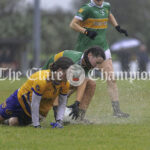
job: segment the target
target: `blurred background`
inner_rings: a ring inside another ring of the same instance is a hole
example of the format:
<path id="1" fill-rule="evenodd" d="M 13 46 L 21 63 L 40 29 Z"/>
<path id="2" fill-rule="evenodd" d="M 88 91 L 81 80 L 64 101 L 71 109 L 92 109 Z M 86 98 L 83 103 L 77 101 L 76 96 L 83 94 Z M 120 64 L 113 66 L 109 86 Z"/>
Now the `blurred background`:
<path id="1" fill-rule="evenodd" d="M 80 6 L 89 0 L 63 0 L 59 1 L 57 0 L 53 1 L 49 0 L 0 0 L 0 67 L 5 68 L 5 67 L 10 68 L 14 70 L 20 70 L 25 73 L 28 68 L 37 67 L 41 67 L 52 54 L 59 52 L 66 49 L 74 49 L 78 33 L 69 28 L 69 24 Z M 150 71 L 149 59 L 150 45 L 150 33 L 149 35 L 150 27 L 150 0 L 127 0 L 123 1 L 119 0 L 106 0 L 111 3 L 111 10 L 114 15 L 118 21 L 119 25 L 127 30 L 129 34 L 129 38 L 125 38 L 124 36 L 120 34 L 110 25 L 109 26 L 107 33 L 108 42 L 110 46 L 112 52 L 113 60 L 113 64 L 116 71 Z"/>

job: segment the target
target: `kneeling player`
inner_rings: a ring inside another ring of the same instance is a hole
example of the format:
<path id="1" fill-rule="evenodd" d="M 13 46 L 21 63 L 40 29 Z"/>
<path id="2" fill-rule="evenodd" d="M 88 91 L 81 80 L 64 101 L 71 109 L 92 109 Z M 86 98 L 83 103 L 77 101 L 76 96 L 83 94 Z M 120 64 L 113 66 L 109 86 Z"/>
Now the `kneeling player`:
<path id="1" fill-rule="evenodd" d="M 98 46 L 94 46 L 85 51 L 84 53 L 71 50 L 65 50 L 55 55 L 48 60 L 44 66 L 43 69 L 45 69 L 49 68 L 49 66 L 59 58 L 63 56 L 70 58 L 75 63 L 81 65 L 84 70 L 86 74 L 87 75 L 90 69 L 97 67 L 97 65 L 102 63 L 105 59 L 105 55 L 103 50 L 99 47 Z M 87 76 L 84 82 L 78 87 L 74 89 L 77 89 L 77 93 L 76 100 L 74 104 L 70 106 L 72 108 L 72 112 L 71 114 L 73 119 L 77 119 L 78 117 L 78 122 L 80 121 L 84 123 L 87 123 L 88 121 L 84 119 L 85 114 L 88 107 L 91 101 L 95 91 L 96 85 L 96 83 L 92 80 L 90 80 Z M 53 106 L 55 118 L 56 117 L 57 107 L 57 101 L 54 102 L 56 102 L 54 108 Z"/>
<path id="2" fill-rule="evenodd" d="M 6 100 L 3 104 L 0 105 L 0 122 L 2 123 L 4 120 L 9 119 L 8 121 L 9 125 L 27 125 L 32 123 L 34 127 L 41 127 L 40 124 L 40 118 L 46 117 L 48 113 L 51 108 L 56 97 L 59 96 L 59 103 L 57 112 L 56 123 L 53 124 L 54 127 L 59 127 L 59 128 L 63 127 L 62 122 L 63 117 L 65 109 L 67 99 L 67 95 L 69 90 L 69 84 L 66 78 L 66 72 L 69 67 L 73 64 L 72 60 L 66 57 L 62 57 L 56 61 L 51 65 L 50 70 L 45 70 L 39 71 L 31 75 L 29 79 L 18 89 L 8 98 Z"/>

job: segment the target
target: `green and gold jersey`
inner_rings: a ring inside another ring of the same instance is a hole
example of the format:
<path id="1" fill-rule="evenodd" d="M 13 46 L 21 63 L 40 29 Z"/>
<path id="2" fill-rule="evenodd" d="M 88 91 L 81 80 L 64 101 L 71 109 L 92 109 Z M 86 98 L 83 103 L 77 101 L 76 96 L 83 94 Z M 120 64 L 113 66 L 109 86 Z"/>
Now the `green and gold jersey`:
<path id="1" fill-rule="evenodd" d="M 80 25 L 85 28 L 94 31 L 96 31 L 98 34 L 95 38 L 94 40 L 90 39 L 89 37 L 84 34 L 80 33 L 79 35 L 75 49 L 75 50 L 79 51 L 83 51 L 86 49 L 96 45 L 99 46 L 105 50 L 107 50 L 109 47 L 106 38 L 106 31 L 108 24 L 108 20 L 110 12 L 110 4 L 106 2 L 103 2 L 102 6 L 98 6 L 94 5 L 92 2 L 82 6 L 78 11 L 75 17 L 83 22 Z"/>
<path id="2" fill-rule="evenodd" d="M 62 56 L 70 58 L 75 64 L 77 64 L 81 65 L 81 59 L 83 55 L 83 53 L 81 52 L 76 51 L 72 50 L 65 50 L 61 52 L 54 55 L 55 56 L 50 57 L 50 58 L 45 64 L 42 68 L 42 70 L 46 70 L 49 69 L 51 64 L 61 57 L 64 57 Z M 82 69 L 84 69 L 86 76 L 87 74 L 89 70 L 89 69 L 85 67 Z"/>
<path id="3" fill-rule="evenodd" d="M 81 59 L 83 53 L 81 52 L 79 52 L 71 50 L 65 50 L 61 52 L 54 55 L 55 56 L 50 57 L 50 58 L 42 68 L 43 70 L 48 69 L 49 69 L 50 65 L 54 62 L 61 57 L 64 57 L 62 56 L 70 58 L 74 63 L 79 63 L 79 62 Z"/>

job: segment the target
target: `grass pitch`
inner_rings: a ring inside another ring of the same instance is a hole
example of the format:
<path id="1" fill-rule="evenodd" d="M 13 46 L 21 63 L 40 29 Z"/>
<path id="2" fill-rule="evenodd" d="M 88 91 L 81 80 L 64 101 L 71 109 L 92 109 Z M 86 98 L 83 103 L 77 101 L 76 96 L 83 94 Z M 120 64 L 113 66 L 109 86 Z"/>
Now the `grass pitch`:
<path id="1" fill-rule="evenodd" d="M 0 150 L 149 150 L 150 148 L 150 105 L 150 81 L 146 80 L 147 81 L 135 81 L 131 83 L 127 81 L 117 81 L 120 95 L 120 106 L 123 111 L 129 113 L 130 117 L 127 119 L 121 119 L 112 117 L 112 112 L 111 103 L 108 96 L 107 91 L 106 84 L 101 81 L 97 81 L 97 86 L 95 95 L 89 108 L 86 117 L 87 118 L 95 122 L 95 124 L 91 125 L 68 125 L 61 129 L 50 129 L 49 123 L 53 121 L 52 110 L 49 114 L 46 120 L 42 123 L 43 129 L 35 129 L 32 127 L 11 127 L 0 125 Z M 9 81 L 0 81 L 0 104 L 14 91 L 24 83 L 25 79 L 20 80 L 22 81 L 17 81 L 13 82 Z M 71 104 L 75 99 L 74 95 L 69 101 Z"/>

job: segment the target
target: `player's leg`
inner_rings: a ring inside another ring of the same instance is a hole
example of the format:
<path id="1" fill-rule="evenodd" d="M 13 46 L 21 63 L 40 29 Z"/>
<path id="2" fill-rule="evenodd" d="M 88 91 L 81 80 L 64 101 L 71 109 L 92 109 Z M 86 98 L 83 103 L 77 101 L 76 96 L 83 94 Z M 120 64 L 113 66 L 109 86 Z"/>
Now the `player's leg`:
<path id="1" fill-rule="evenodd" d="M 5 102 L 0 105 L 0 123 L 7 125 L 13 126 L 14 125 L 18 125 L 19 124 L 18 119 L 17 117 L 11 117 L 14 115 L 13 111 L 12 107 L 13 109 L 13 103 L 9 103 L 10 101 L 11 99 L 12 101 L 12 96 L 10 96 Z"/>
<path id="2" fill-rule="evenodd" d="M 5 102 L 0 105 L 0 120 L 4 122 L 2 123 L 13 126 L 20 125 L 24 125 L 25 123 L 25 125 L 29 124 L 29 120 L 31 123 L 31 118 L 26 115 L 23 110 L 19 103 L 17 95 L 18 91 L 17 89 L 11 96 L 7 98 Z"/>
<path id="3" fill-rule="evenodd" d="M 0 123 L 1 123 L 6 119 L 4 118 L 3 118 L 0 114 Z"/>
<path id="4" fill-rule="evenodd" d="M 9 126 L 18 126 L 19 124 L 19 122 L 18 117 L 10 117 L 12 118 L 8 119 L 8 122 Z"/>
<path id="5" fill-rule="evenodd" d="M 124 113 L 120 110 L 119 101 L 118 90 L 116 82 L 114 75 L 114 71 L 113 67 L 112 62 L 110 51 L 107 52 L 109 53 L 105 53 L 106 57 L 106 59 L 103 63 L 99 65 L 99 67 L 103 73 L 105 77 L 106 81 L 107 79 L 108 92 L 112 102 L 112 105 L 114 113 L 113 115 L 117 117 L 127 117 L 130 115 L 126 113 Z"/>
<path id="6" fill-rule="evenodd" d="M 10 112 L 9 110 L 8 112 L 9 108 L 10 107 L 6 107 L 6 102 L 5 102 L 1 104 L 0 107 L 0 123 L 7 125 L 12 125 L 17 123 L 16 118 L 14 121 L 13 118 L 10 118 L 9 120 L 9 116 L 8 116 Z"/>
<path id="7" fill-rule="evenodd" d="M 54 101 L 53 106 L 53 111 L 55 120 L 56 122 L 57 113 L 58 101 L 58 95 Z"/>
<path id="8" fill-rule="evenodd" d="M 26 126 L 31 124 L 32 122 L 31 116 L 30 118 L 28 115 L 25 114 L 25 113 L 22 108 L 21 108 L 19 112 L 19 114 L 17 114 L 18 120 L 18 124 L 16 125 L 22 126 Z M 13 119 L 14 123 L 16 121 L 17 123 L 17 118 L 13 118 L 14 120 Z"/>
<path id="9" fill-rule="evenodd" d="M 8 119 L 6 119 L 1 116 L 0 117 L 0 123 L 4 124 L 5 125 L 14 126 L 18 126 L 19 124 L 18 117 L 12 117 Z"/>
<path id="10" fill-rule="evenodd" d="M 11 112 L 9 108 L 10 106 L 8 103 L 9 97 L 5 102 L 0 105 L 0 123 L 2 124 L 9 125 L 9 119 L 11 116 L 10 117 Z"/>
<path id="11" fill-rule="evenodd" d="M 114 72 L 112 64 L 112 60 L 110 59 L 107 60 L 106 59 L 100 67 L 101 70 L 102 68 L 102 73 L 104 74 L 106 81 L 107 79 L 108 92 L 110 97 L 112 101 L 117 101 L 119 100 L 118 91 L 118 90 L 115 78 L 114 79 L 114 74 L 113 74 Z"/>

